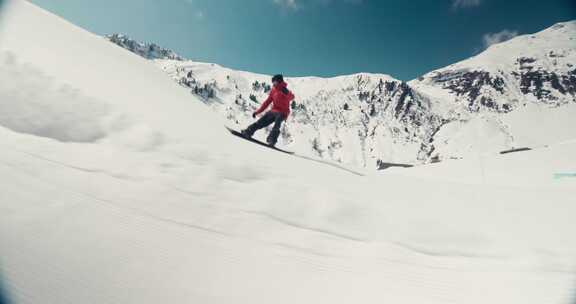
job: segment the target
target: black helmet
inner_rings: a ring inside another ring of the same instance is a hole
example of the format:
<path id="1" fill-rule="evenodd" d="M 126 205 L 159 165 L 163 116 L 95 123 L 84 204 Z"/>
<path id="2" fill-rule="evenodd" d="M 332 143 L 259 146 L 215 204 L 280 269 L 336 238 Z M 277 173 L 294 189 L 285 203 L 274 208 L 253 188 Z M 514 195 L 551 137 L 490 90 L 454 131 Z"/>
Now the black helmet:
<path id="1" fill-rule="evenodd" d="M 278 81 L 276 82 L 281 82 L 285 81 L 283 79 L 283 75 L 279 74 L 275 75 L 272 78 L 272 82 Z"/>

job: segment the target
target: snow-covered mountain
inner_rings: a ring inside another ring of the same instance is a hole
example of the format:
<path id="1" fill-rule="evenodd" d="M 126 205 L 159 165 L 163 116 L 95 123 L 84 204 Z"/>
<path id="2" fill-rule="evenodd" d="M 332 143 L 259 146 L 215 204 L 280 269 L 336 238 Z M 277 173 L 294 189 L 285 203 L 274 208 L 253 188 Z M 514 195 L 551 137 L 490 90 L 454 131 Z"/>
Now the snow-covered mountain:
<path id="1" fill-rule="evenodd" d="M 474 57 L 426 74 L 409 83 L 415 88 L 431 95 L 455 112 L 461 112 L 462 108 L 472 112 L 477 112 L 485 110 L 499 112 L 510 112 L 529 103 L 547 104 L 556 106 L 576 102 L 576 21 L 557 24 L 536 34 L 518 36 L 508 41 L 490 46 L 487 50 Z"/>
<path id="2" fill-rule="evenodd" d="M 354 172 L 308 155 L 279 153 L 232 136 L 221 126 L 226 120 L 203 104 L 213 102 L 190 94 L 149 61 L 118 47 L 24 0 L 9 0 L 0 22 L 0 286 L 0 300 L 13 304 L 64 303 L 156 304 L 161 303 L 243 304 L 348 303 L 442 304 L 449 303 L 482 304 L 488 303 L 573 304 L 576 261 L 574 185 L 576 141 L 568 142 L 526 152 L 442 162 L 414 168 Z M 404 88 L 389 88 L 407 97 L 390 97 L 403 107 L 385 110 L 408 120 L 413 107 L 433 107 L 433 102 L 404 107 L 418 95 Z M 330 79 L 331 84 L 341 81 L 337 93 L 359 77 Z M 356 85 L 363 90 L 378 90 L 379 80 Z M 233 73 L 230 80 L 245 81 L 249 87 L 254 80 Z M 300 87 L 315 85 L 308 78 Z M 195 70 L 215 68 L 199 64 Z M 393 81 L 381 75 L 384 83 Z"/>
<path id="3" fill-rule="evenodd" d="M 433 111 L 443 118 L 445 122 L 435 135 L 431 144 L 441 157 L 466 155 L 466 151 L 487 150 L 540 146 L 570 139 L 574 131 L 571 121 L 576 113 L 576 33 L 576 21 L 557 24 L 536 34 L 518 36 L 508 41 L 490 46 L 487 50 L 474 57 L 426 74 L 408 83 L 412 88 L 433 100 Z M 477 134 L 492 134 L 480 139 Z"/>
<path id="4" fill-rule="evenodd" d="M 430 109 L 430 101 L 413 90 L 405 83 L 383 74 L 368 74 L 364 73 L 330 78 L 307 77 L 287 78 L 288 85 L 296 93 L 296 98 L 292 105 L 292 113 L 281 132 L 280 144 L 305 154 L 310 154 L 324 159 L 362 167 L 376 168 L 383 162 L 410 163 L 427 160 L 427 145 L 436 127 L 442 122 Z M 237 128 L 243 128 L 252 122 L 251 114 L 267 96 L 270 86 L 270 76 L 234 70 L 212 64 L 187 61 L 179 62 L 168 60 L 159 60 L 155 62 L 175 80 L 228 120 Z M 256 136 L 265 136 L 262 132 Z"/>
<path id="5" fill-rule="evenodd" d="M 287 82 L 297 97 L 293 107 L 293 114 L 283 129 L 280 144 L 301 152 L 315 155 L 324 159 L 367 168 L 381 168 L 387 163 L 422 163 L 452 158 L 460 158 L 480 153 L 490 153 L 527 146 L 537 146 L 569 139 L 568 120 L 576 111 L 576 21 L 557 24 L 537 34 L 520 36 L 506 42 L 494 45 L 475 57 L 429 73 L 407 83 L 382 74 L 365 73 L 328 78 L 308 77 L 288 78 Z M 193 62 L 188 60 L 155 60 L 157 64 L 175 80 L 240 129 L 252 122 L 250 114 L 266 96 L 269 89 L 269 76 L 233 70 L 214 64 Z M 542 121 L 540 132 L 532 132 L 533 126 L 525 123 L 536 118 Z"/>

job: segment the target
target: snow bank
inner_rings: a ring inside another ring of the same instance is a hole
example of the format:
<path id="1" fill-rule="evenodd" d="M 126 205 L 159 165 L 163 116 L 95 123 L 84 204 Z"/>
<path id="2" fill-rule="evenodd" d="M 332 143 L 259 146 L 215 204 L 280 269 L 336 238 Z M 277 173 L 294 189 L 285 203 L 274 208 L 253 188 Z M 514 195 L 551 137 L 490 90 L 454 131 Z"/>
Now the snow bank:
<path id="1" fill-rule="evenodd" d="M 105 136 L 106 132 L 103 128 L 101 120 L 107 113 L 107 106 L 97 100 L 83 95 L 72 87 L 63 85 L 59 87 L 53 84 L 52 80 L 41 71 L 17 62 L 15 56 L 10 53 L 0 54 L 0 100 L 0 125 L 18 132 L 51 138 L 63 141 L 92 142 Z"/>

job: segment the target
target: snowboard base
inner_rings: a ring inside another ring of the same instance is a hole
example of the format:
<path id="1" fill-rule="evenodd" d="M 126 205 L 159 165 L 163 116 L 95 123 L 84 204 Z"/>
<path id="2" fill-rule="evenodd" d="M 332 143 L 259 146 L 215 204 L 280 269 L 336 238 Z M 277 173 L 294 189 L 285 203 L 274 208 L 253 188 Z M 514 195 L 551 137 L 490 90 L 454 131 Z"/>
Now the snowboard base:
<path id="1" fill-rule="evenodd" d="M 277 151 L 292 155 L 295 152 L 288 151 L 272 146 L 253 138 L 250 138 L 246 137 L 239 132 L 235 130 L 228 127 L 225 128 L 232 134 L 239 137 L 251 142 L 258 144 Z"/>

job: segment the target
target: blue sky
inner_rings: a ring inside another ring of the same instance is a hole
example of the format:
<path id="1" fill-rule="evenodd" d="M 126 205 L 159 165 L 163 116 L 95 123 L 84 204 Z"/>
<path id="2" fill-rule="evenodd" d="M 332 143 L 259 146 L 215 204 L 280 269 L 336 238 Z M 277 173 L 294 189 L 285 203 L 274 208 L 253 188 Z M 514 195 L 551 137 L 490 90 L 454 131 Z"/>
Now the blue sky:
<path id="1" fill-rule="evenodd" d="M 558 22 L 576 19 L 576 0 L 314 0 L 38 0 L 31 0 L 36 4 L 63 17 L 76 24 L 98 34 L 124 33 L 138 40 L 155 42 L 193 60 L 217 63 L 232 68 L 268 74 L 282 73 L 289 76 L 330 76 L 360 72 L 385 73 L 403 80 L 409 80 L 429 71 L 472 56 L 490 44 L 516 35 L 536 32 Z"/>

